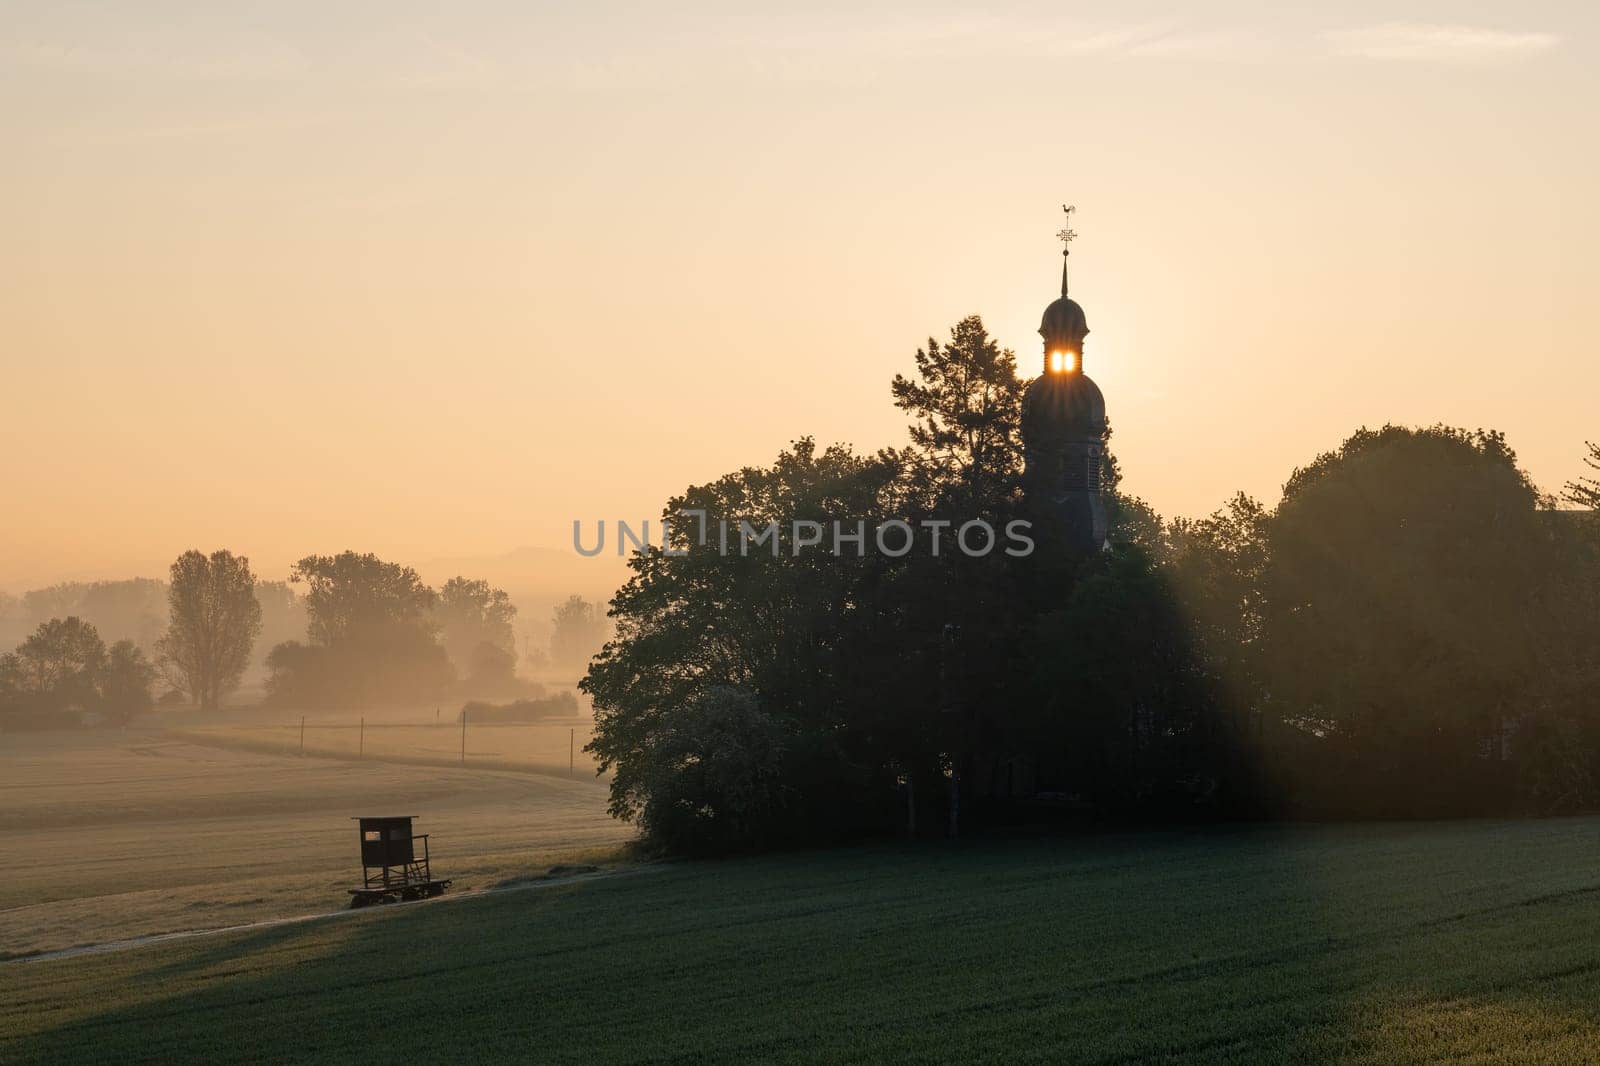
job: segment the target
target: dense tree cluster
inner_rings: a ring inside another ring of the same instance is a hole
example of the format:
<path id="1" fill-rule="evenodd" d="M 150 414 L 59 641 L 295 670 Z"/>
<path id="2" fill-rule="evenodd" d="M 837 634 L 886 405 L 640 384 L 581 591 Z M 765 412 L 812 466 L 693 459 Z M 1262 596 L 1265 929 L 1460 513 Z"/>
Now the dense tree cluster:
<path id="1" fill-rule="evenodd" d="M 1103 481 L 1114 532 L 1109 550 L 1081 560 L 1042 550 L 1023 558 L 932 550 L 924 540 L 903 554 L 830 550 L 796 542 L 794 522 L 1008 521 L 1023 515 L 1016 364 L 971 317 L 916 354 L 916 377 L 894 379 L 893 399 L 911 418 L 910 447 L 866 456 L 800 439 L 774 460 L 689 489 L 664 509 L 679 543 L 634 554 L 631 578 L 610 604 L 616 632 L 582 682 L 597 708 L 593 751 L 612 776 L 611 809 L 665 848 L 722 850 L 902 828 L 1043 816 L 1166 818 L 1437 815 L 1582 809 L 1600 802 L 1600 537 L 1592 513 L 1557 510 L 1532 487 L 1501 435 L 1444 428 L 1363 430 L 1291 475 L 1275 510 L 1240 494 L 1205 519 L 1164 521 L 1141 501 L 1123 495 L 1110 451 Z M 746 551 L 736 532 L 777 521 L 776 544 Z M 1568 488 L 1573 503 L 1593 504 L 1582 483 Z"/>
<path id="2" fill-rule="evenodd" d="M 156 670 L 131 640 L 118 640 L 108 649 L 94 626 L 75 616 L 46 621 L 13 652 L 0 657 L 0 722 L 11 728 L 57 724 L 70 714 L 80 720 L 86 715 L 102 716 L 119 725 L 150 708 Z"/>
<path id="3" fill-rule="evenodd" d="M 436 640 L 438 594 L 421 581 L 414 569 L 379 559 L 376 555 L 347 551 L 335 556 L 306 556 L 291 570 L 291 582 L 308 586 L 304 599 L 308 617 L 307 640 L 281 643 L 269 653 L 268 693 L 277 701 L 298 706 L 371 705 L 387 700 L 411 702 L 438 694 L 455 678 L 447 650 Z"/>
<path id="4" fill-rule="evenodd" d="M 550 661 L 559 668 L 582 670 L 596 650 L 603 644 L 609 629 L 603 606 L 585 599 L 582 595 L 573 594 L 556 606 L 552 614 L 552 631 L 550 641 Z"/>
<path id="5" fill-rule="evenodd" d="M 304 586 L 305 638 L 281 641 L 268 652 L 267 698 L 277 704 L 299 707 L 353 707 L 437 702 L 460 697 L 540 697 L 540 687 L 517 676 L 516 607 L 506 592 L 483 581 L 454 576 L 437 591 L 425 584 L 414 569 L 370 554 L 347 551 L 334 556 L 307 556 L 294 565 L 290 583 Z"/>
<path id="6" fill-rule="evenodd" d="M 435 614 L 441 643 L 459 675 L 472 679 L 483 689 L 502 687 L 513 682 L 517 660 L 516 644 L 513 626 L 516 609 L 505 591 L 492 588 L 487 581 L 457 577 L 449 579 L 440 590 Z"/>

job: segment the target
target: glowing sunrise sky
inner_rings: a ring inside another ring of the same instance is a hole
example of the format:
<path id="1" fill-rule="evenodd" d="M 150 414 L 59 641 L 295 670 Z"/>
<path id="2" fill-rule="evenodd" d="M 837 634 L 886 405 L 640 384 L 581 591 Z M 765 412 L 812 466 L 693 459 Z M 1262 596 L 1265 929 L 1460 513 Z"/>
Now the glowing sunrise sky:
<path id="1" fill-rule="evenodd" d="M 567 546 L 572 518 L 653 517 L 669 493 L 772 455 L 803 433 L 871 449 L 905 439 L 887 384 L 926 339 L 973 312 L 1036 374 L 1039 313 L 1058 290 L 1060 203 L 1076 203 L 1073 288 L 1092 325 L 1085 366 L 1104 391 L 1128 488 L 1168 515 L 1207 513 L 1240 488 L 1273 502 L 1288 472 L 1363 424 L 1436 422 L 1503 429 L 1539 485 L 1551 491 L 1580 473 L 1584 439 L 1600 439 L 1600 7 L 1535 1 L 1513 4 L 1342 3 L 1315 15 L 1280 4 L 1033 4 L 962 9 L 933 3 L 805 5 L 273 4 L 7 4 L 0 48 L 0 362 L 0 587 L 14 591 L 59 578 L 158 575 L 182 548 L 233 547 L 275 578 L 300 554 L 358 548 L 404 561 Z"/>

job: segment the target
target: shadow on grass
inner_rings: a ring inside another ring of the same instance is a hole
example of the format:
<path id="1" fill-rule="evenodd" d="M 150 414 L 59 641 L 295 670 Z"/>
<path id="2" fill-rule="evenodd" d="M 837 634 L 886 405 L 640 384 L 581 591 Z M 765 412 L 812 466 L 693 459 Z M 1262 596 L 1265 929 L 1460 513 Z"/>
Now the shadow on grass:
<path id="1" fill-rule="evenodd" d="M 1597 821 L 1179 832 L 893 846 L 676 865 L 648 877 L 581 882 L 192 945 L 52 964 L 25 971 L 16 1008 L 55 1012 L 0 1053 L 6 1061 L 343 1061 L 425 1057 L 447 1061 L 914 1061 L 1243 1062 L 1422 1059 L 1441 1047 L 1452 1057 L 1558 1058 L 1594 1035 L 1600 953 L 1586 934 L 1600 914 L 1591 859 Z"/>

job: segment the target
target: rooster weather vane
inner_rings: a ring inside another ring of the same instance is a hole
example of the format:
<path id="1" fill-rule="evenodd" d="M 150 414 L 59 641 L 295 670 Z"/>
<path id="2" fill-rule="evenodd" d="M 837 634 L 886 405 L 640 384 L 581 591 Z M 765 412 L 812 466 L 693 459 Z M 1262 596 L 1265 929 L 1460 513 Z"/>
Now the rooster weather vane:
<path id="1" fill-rule="evenodd" d="M 1063 264 L 1061 292 L 1063 297 L 1067 297 L 1068 291 L 1067 259 L 1070 255 L 1070 244 L 1078 235 L 1076 231 L 1071 228 L 1071 217 L 1076 209 L 1075 205 L 1063 204 L 1063 211 L 1067 219 L 1068 226 L 1058 232 L 1057 236 L 1063 243 Z"/>
<path id="2" fill-rule="evenodd" d="M 1070 228 L 1071 218 L 1072 213 L 1076 210 L 1075 205 L 1067 205 L 1063 204 L 1063 212 L 1067 216 L 1068 226 L 1058 232 L 1057 237 L 1063 242 L 1064 246 L 1069 245 L 1078 235 L 1076 231 Z M 1064 248 L 1064 254 L 1070 249 Z"/>

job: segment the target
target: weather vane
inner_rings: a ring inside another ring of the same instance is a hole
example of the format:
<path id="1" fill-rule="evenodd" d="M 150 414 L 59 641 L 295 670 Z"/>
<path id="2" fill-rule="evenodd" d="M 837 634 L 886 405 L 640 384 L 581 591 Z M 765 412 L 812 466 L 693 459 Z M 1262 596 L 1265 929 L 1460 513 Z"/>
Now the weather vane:
<path id="1" fill-rule="evenodd" d="M 1069 245 L 1071 241 L 1077 237 L 1077 232 L 1070 228 L 1070 218 L 1072 213 L 1076 210 L 1075 205 L 1067 205 L 1063 204 L 1063 210 L 1068 220 L 1068 227 L 1063 229 L 1058 232 L 1057 237 L 1062 241 L 1064 245 Z"/>

